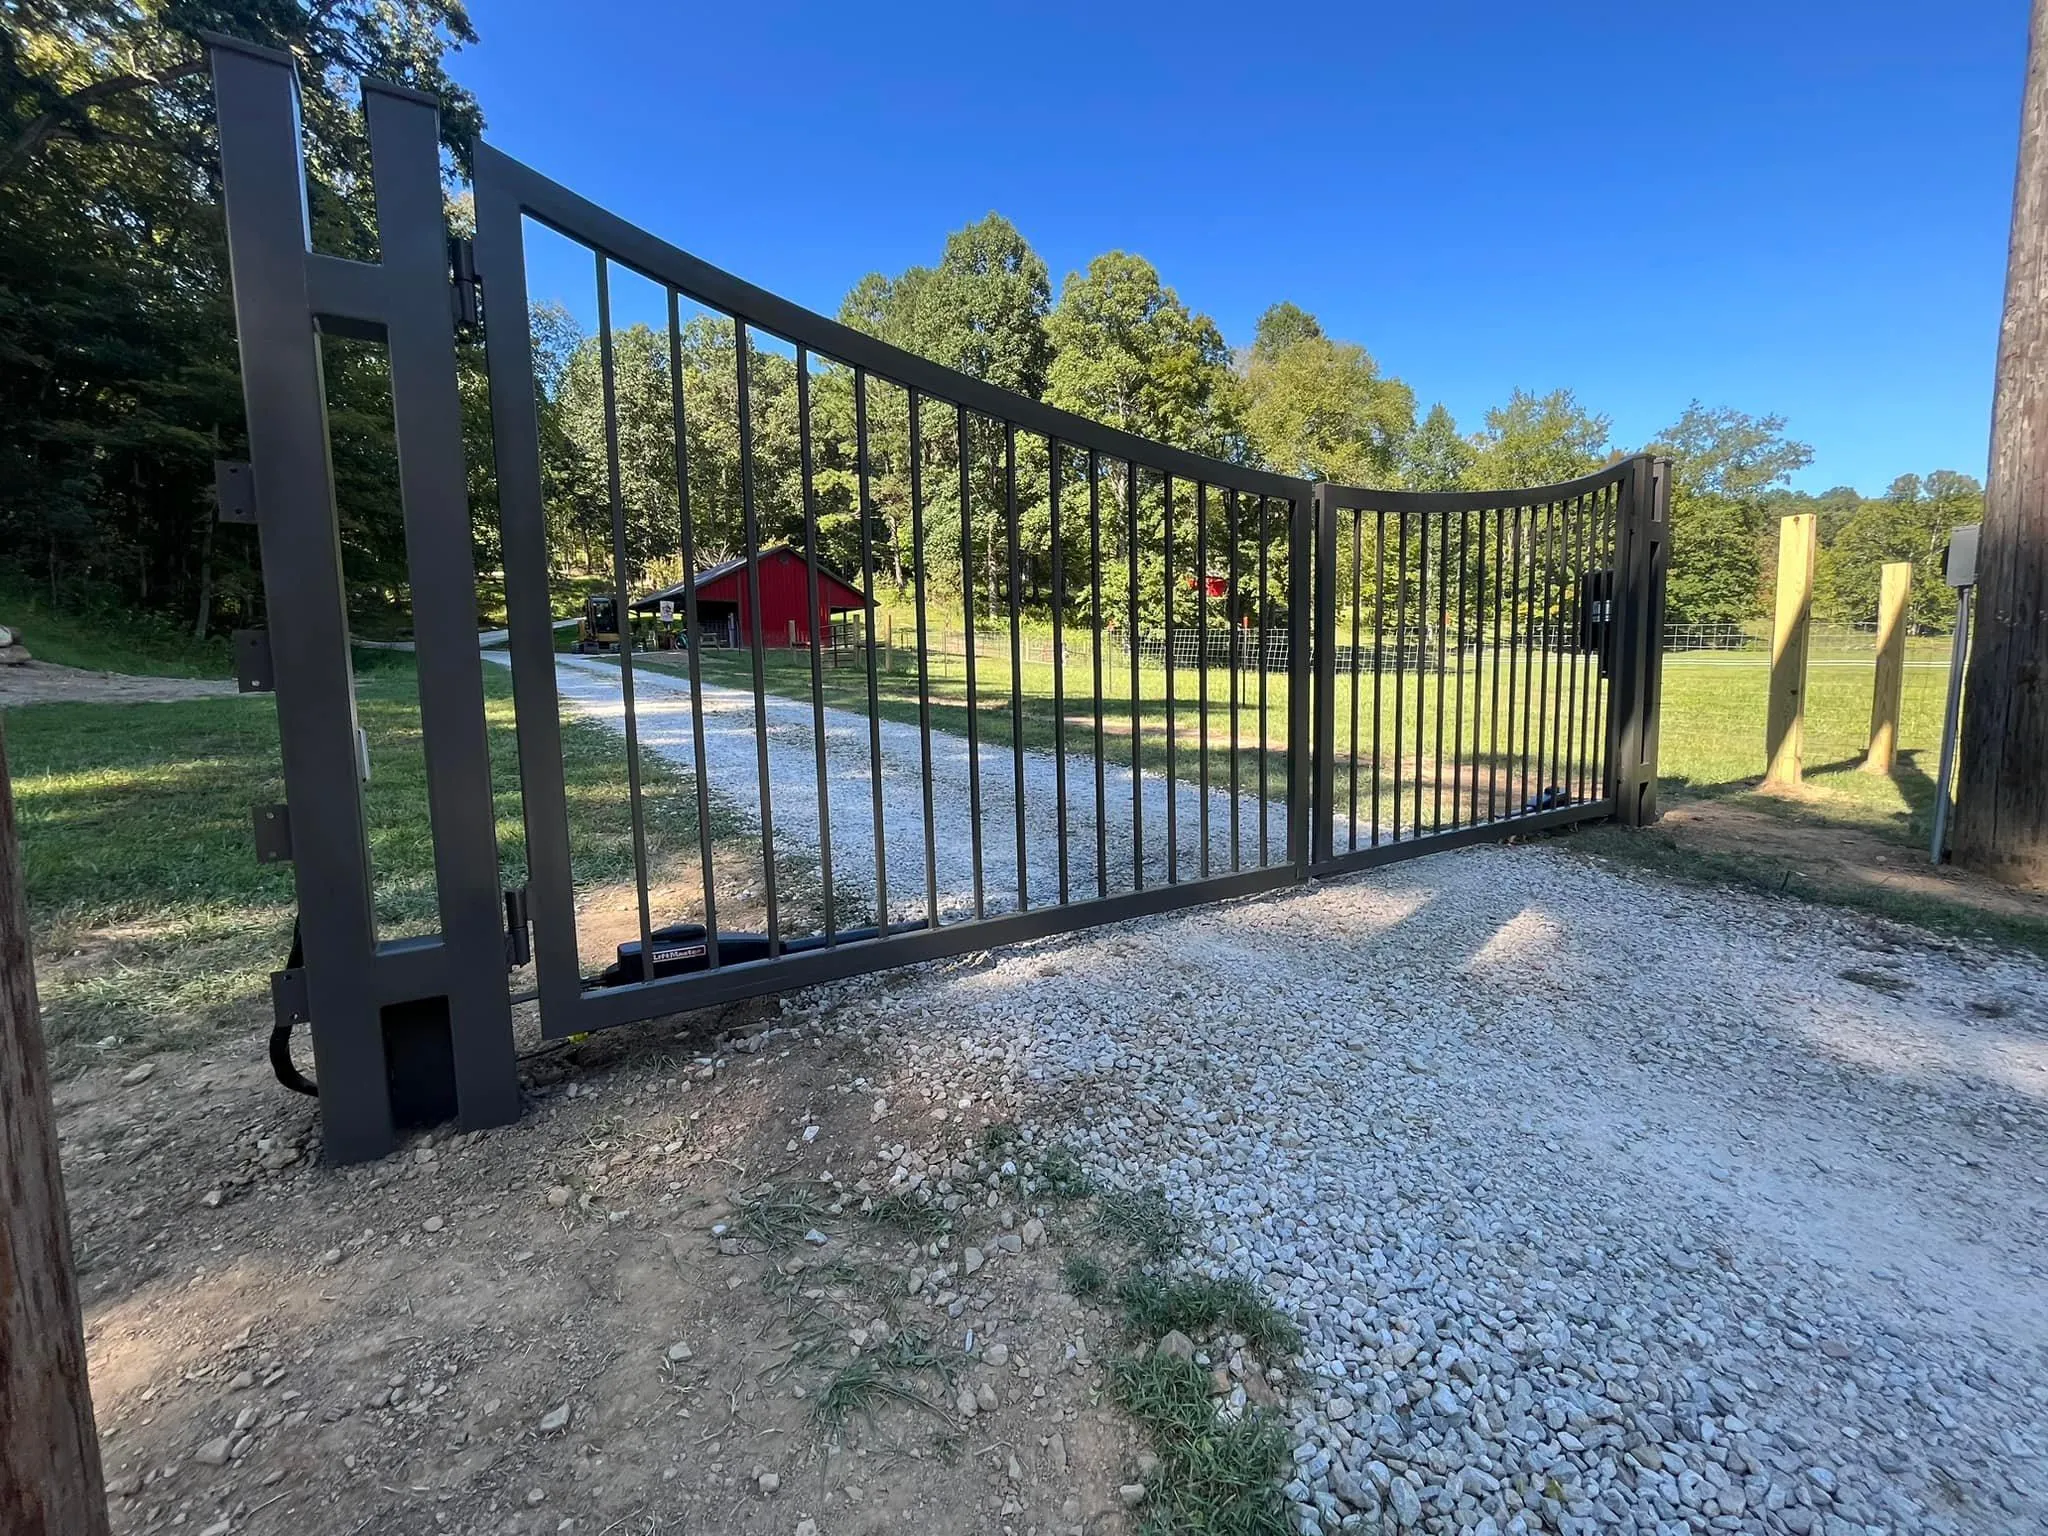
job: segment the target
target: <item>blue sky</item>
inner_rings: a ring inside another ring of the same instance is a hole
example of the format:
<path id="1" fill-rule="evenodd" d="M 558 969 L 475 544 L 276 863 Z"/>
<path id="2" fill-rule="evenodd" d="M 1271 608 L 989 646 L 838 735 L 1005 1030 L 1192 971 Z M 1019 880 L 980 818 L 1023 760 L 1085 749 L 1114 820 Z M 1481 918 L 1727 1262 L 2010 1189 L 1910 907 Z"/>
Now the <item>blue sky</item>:
<path id="1" fill-rule="evenodd" d="M 2025 42 L 2025 0 L 1618 3 L 1247 5 L 664 5 L 651 0 L 477 3 L 481 45 L 456 57 L 452 71 L 479 95 L 497 146 L 707 260 L 828 314 L 861 274 L 936 260 L 947 231 L 996 208 L 1018 225 L 1060 279 L 1106 248 L 1136 250 L 1237 345 L 1272 301 L 1298 302 L 1471 429 L 1513 388 L 1571 387 L 1634 447 L 1691 400 L 1783 415 L 1817 455 L 1799 485 L 1881 491 L 1895 474 L 1945 467 L 1983 474 Z M 540 266 L 534 288 L 588 283 L 587 269 Z"/>

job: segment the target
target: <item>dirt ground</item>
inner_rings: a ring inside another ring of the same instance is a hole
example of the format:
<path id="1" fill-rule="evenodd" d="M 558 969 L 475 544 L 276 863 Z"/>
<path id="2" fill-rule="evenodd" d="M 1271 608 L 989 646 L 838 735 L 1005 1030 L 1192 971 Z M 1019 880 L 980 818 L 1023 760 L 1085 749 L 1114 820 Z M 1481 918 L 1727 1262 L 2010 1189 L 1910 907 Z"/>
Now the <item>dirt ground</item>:
<path id="1" fill-rule="evenodd" d="M 166 702 L 234 694 L 237 686 L 230 680 L 141 676 L 96 672 L 33 660 L 25 664 L 0 666 L 0 708 L 59 702 L 113 703 Z"/>
<path id="2" fill-rule="evenodd" d="M 164 1056 L 135 1069 L 100 1068 L 60 1087 L 63 1149 L 115 1530 L 350 1536 L 360 1533 L 873 1532 L 1116 1533 L 1126 1525 L 1120 1490 L 1143 1472 L 1137 1440 L 1104 1398 L 1109 1319 L 1060 1284 L 1062 1247 L 1082 1208 L 1028 1193 L 987 1131 L 1015 1109 L 986 1099 L 940 1102 L 934 1089 L 886 1080 L 873 1040 L 779 1027 L 773 1004 L 722 1016 L 723 1039 L 638 1030 L 528 1061 L 531 1111 L 515 1126 L 479 1135 L 423 1136 L 380 1165 L 318 1167 L 314 1103 L 277 1089 L 252 1038 L 239 1056 Z"/>
<path id="3" fill-rule="evenodd" d="M 1829 886 L 1883 888 L 1942 901 L 1980 914 L 2048 921 L 2048 893 L 2023 890 L 1948 865 L 1934 866 L 1922 851 L 1839 824 L 1806 823 L 1721 801 L 1701 800 L 1667 805 L 1656 831 L 1682 848 L 1697 852 L 1747 855 L 1777 860 L 1809 882 Z"/>

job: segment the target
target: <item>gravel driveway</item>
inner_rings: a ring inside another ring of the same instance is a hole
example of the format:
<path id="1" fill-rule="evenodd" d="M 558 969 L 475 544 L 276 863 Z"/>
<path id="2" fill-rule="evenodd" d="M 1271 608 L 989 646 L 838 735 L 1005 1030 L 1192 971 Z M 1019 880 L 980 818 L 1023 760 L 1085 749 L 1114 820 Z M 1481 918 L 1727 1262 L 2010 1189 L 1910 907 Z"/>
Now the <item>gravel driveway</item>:
<path id="1" fill-rule="evenodd" d="M 1305 1326 L 1312 1391 L 1297 1400 L 1294 1497 L 1301 1529 L 1523 1532 L 2021 1533 L 2048 1530 L 2048 1233 L 2048 967 L 1797 904 L 1654 883 L 1558 848 L 1473 849 L 1258 901 L 1192 910 L 937 969 L 883 997 L 852 983 L 789 999 L 790 1010 L 902 1043 L 939 1105 L 1023 1102 L 1029 1137 L 1075 1142 L 1104 1178 L 1163 1187 L 1197 1227 L 1207 1268 L 1255 1277 Z"/>
<path id="2" fill-rule="evenodd" d="M 841 901 L 839 921 L 863 920 L 874 911 L 876 878 L 868 723 L 865 713 L 826 709 L 827 801 L 833 844 L 833 885 Z M 892 919 L 925 916 L 924 830 L 920 733 L 914 724 L 884 721 L 881 727 L 885 849 Z M 820 847 L 820 813 L 811 703 L 770 694 L 767 698 L 770 788 L 777 846 L 812 854 Z M 941 916 L 950 920 L 974 915 L 974 893 L 968 746 L 964 737 L 932 732 L 935 863 Z M 752 692 L 706 684 L 704 688 L 707 769 L 713 793 L 755 827 L 760 815 Z M 983 890 L 987 912 L 1012 911 L 1016 901 L 1015 768 L 1008 744 L 983 741 L 980 748 Z M 1024 778 L 1027 892 L 1033 905 L 1045 905 L 1057 896 L 1057 758 L 1050 752 L 1027 751 Z M 635 669 L 635 716 L 641 744 L 689 772 L 695 769 L 688 680 L 665 672 Z M 1069 882 L 1075 900 L 1095 895 L 1095 828 L 1092 755 L 1068 753 Z M 557 663 L 557 689 L 566 706 L 624 730 L 617 661 L 564 655 Z M 1133 861 L 1131 772 L 1111 764 L 1104 775 L 1110 892 L 1130 889 Z M 1244 866 L 1256 866 L 1258 817 L 1264 805 L 1272 862 L 1285 861 L 1285 805 L 1247 793 L 1238 797 Z M 1154 885 L 1166 879 L 1164 776 L 1147 772 L 1143 779 L 1146 881 Z M 1177 861 L 1181 880 L 1198 878 L 1200 791 L 1191 783 L 1177 785 Z M 1228 789 L 1210 793 L 1212 874 L 1228 872 Z"/>

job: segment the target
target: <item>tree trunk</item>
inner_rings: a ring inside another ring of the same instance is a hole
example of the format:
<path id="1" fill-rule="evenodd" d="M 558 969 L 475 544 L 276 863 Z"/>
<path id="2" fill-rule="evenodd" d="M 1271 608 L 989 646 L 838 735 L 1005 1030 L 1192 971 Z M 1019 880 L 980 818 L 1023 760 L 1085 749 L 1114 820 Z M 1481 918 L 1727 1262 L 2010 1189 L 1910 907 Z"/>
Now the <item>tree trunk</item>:
<path id="1" fill-rule="evenodd" d="M 193 635 L 195 640 L 204 640 L 209 630 L 213 595 L 213 545 L 218 516 L 210 503 L 202 507 L 202 539 L 201 543 L 197 610 Z"/>
<path id="2" fill-rule="evenodd" d="M 2033 0 L 2004 312 L 1997 362 L 1990 458 L 1978 571 L 1978 630 L 1967 676 L 1956 800 L 1955 861 L 2014 883 L 2048 887 L 2048 0 Z"/>
<path id="3" fill-rule="evenodd" d="M 32 970 L 28 925 L 4 741 L 0 734 L 0 1195 L 0 1422 L 0 1530 L 11 1536 L 104 1536 L 108 1529 L 98 1442 L 94 1427 L 50 1092 Z"/>

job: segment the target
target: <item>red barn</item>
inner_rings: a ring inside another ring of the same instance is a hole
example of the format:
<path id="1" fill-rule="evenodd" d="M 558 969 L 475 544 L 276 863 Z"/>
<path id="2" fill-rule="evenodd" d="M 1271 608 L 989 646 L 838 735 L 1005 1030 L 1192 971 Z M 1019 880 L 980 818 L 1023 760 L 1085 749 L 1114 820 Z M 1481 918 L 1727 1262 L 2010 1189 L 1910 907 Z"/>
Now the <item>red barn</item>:
<path id="1" fill-rule="evenodd" d="M 813 620 L 807 617 L 809 579 L 803 554 L 784 542 L 761 547 L 758 556 L 763 645 L 771 647 L 808 646 L 813 630 Z M 694 584 L 700 627 L 705 633 L 734 647 L 752 642 L 752 618 L 748 600 L 747 560 L 739 557 L 708 569 L 695 576 Z M 829 636 L 833 616 L 849 610 L 866 610 L 867 601 L 858 587 L 820 562 L 816 565 L 818 600 L 815 627 L 821 639 Z M 632 609 L 639 613 L 655 613 L 663 600 L 673 602 L 678 618 L 684 611 L 684 584 L 680 583 L 633 602 Z"/>

